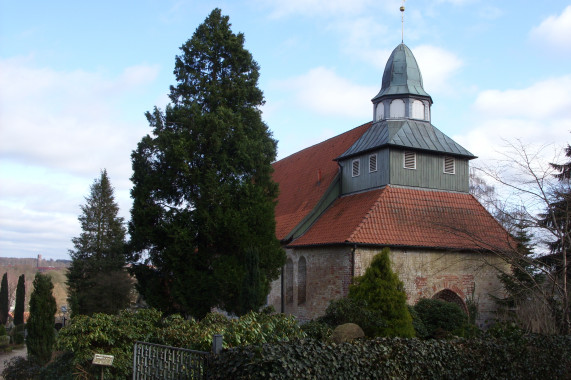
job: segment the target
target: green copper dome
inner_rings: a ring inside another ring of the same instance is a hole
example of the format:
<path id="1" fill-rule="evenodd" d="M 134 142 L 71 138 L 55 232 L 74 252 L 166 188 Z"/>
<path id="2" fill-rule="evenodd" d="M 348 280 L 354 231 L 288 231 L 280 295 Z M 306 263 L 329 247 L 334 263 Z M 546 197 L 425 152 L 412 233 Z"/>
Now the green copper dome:
<path id="1" fill-rule="evenodd" d="M 405 44 L 401 43 L 393 51 L 386 64 L 382 80 L 382 87 L 379 93 L 373 99 L 373 101 L 385 96 L 404 95 L 413 95 L 422 96 L 430 98 L 430 96 L 423 88 L 422 76 L 414 55 L 411 51 Z"/>

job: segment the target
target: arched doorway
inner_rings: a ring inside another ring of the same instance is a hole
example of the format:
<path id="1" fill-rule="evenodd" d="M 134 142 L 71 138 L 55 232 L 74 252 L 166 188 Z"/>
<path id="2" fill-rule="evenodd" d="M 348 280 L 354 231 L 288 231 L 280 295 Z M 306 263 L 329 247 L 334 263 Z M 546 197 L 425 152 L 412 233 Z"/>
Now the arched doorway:
<path id="1" fill-rule="evenodd" d="M 434 299 L 439 299 L 448 302 L 454 303 L 458 305 L 466 314 L 468 314 L 468 310 L 466 305 L 464 301 L 455 292 L 449 289 L 443 289 L 432 297 Z"/>

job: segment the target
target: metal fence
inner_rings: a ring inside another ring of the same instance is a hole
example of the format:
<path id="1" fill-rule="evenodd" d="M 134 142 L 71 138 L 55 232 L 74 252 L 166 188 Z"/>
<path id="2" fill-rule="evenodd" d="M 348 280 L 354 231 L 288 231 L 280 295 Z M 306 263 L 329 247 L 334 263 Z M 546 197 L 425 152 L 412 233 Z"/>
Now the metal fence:
<path id="1" fill-rule="evenodd" d="M 170 379 L 199 380 L 208 378 L 207 369 L 207 362 L 211 353 L 202 351 L 198 351 L 143 342 L 135 342 L 133 361 L 133 380 Z"/>

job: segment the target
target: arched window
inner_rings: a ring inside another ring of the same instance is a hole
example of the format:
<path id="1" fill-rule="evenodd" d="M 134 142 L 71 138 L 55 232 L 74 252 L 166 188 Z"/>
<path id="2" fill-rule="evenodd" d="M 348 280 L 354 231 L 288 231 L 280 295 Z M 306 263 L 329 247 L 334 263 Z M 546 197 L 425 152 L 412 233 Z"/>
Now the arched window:
<path id="1" fill-rule="evenodd" d="M 414 100 L 412 104 L 412 118 L 424 120 L 425 118 L 425 107 L 424 103 L 418 100 Z"/>
<path id="2" fill-rule="evenodd" d="M 286 304 L 290 304 L 293 303 L 293 263 L 291 259 L 287 259 L 285 269 L 285 282 L 286 292 L 285 296 L 286 300 Z"/>
<path id="3" fill-rule="evenodd" d="M 298 262 L 298 305 L 304 304 L 306 301 L 306 264 L 306 259 L 302 256 Z"/>
<path id="4" fill-rule="evenodd" d="M 378 103 L 376 107 L 376 121 L 378 121 L 384 119 L 384 105 L 381 101 L 381 103 Z"/>
<path id="5" fill-rule="evenodd" d="M 405 115 L 405 104 L 403 100 L 401 99 L 396 99 L 391 102 L 390 107 L 390 117 L 393 118 L 397 118 L 404 117 Z"/>

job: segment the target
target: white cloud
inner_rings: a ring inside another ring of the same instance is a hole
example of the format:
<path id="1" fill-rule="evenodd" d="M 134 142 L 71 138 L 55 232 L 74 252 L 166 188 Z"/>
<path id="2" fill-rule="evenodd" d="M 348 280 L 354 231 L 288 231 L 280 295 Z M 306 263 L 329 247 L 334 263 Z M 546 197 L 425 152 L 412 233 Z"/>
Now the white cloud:
<path id="1" fill-rule="evenodd" d="M 313 111 L 323 115 L 333 115 L 355 117 L 361 118 L 372 113 L 372 107 L 370 100 L 376 93 L 379 89 L 372 86 L 361 86 L 353 83 L 348 80 L 337 75 L 333 70 L 323 67 L 317 67 L 303 75 L 283 81 L 278 86 L 294 91 L 295 100 L 299 106 Z"/>
<path id="2" fill-rule="evenodd" d="M 571 5 L 568 5 L 559 16 L 553 15 L 542 21 L 540 25 L 533 28 L 530 33 L 530 36 L 532 40 L 538 43 L 551 48 L 557 51 L 571 52 Z"/>
<path id="3" fill-rule="evenodd" d="M 131 173 L 130 154 L 142 136 L 148 132 L 148 125 L 139 104 L 144 88 L 156 79 L 159 70 L 156 66 L 142 65 L 129 67 L 115 77 L 99 71 L 62 71 L 34 67 L 33 58 L 19 58 L 0 60 L 0 187 L 0 206 L 3 211 L 0 220 L 0 252 L 5 255 L 27 256 L 39 253 L 56 258 L 65 257 L 68 252 L 61 246 L 71 248 L 71 238 L 79 232 L 77 217 L 80 212 L 79 206 L 88 194 L 90 185 L 103 168 L 107 168 L 113 185 L 116 189 L 116 198 L 123 216 L 128 215 L 130 204 L 128 190 L 131 186 L 129 179 Z"/>
<path id="4" fill-rule="evenodd" d="M 481 92 L 478 96 L 474 105 L 477 111 L 483 113 L 489 117 L 509 117 L 539 119 L 543 119 L 555 117 L 571 117 L 571 75 L 567 75 L 559 78 L 553 78 L 536 83 L 526 89 L 499 91 L 501 90 L 489 90 Z"/>
<path id="5" fill-rule="evenodd" d="M 463 66 L 463 61 L 455 54 L 442 48 L 429 45 L 422 45 L 411 49 L 416 59 L 422 74 L 423 80 L 423 87 L 429 94 L 446 93 L 454 91 L 453 85 L 450 82 L 450 78 L 457 73 L 459 69 Z"/>
<path id="6" fill-rule="evenodd" d="M 482 91 L 477 97 L 473 107 L 474 112 L 473 119 L 474 126 L 466 135 L 453 137 L 461 144 L 484 159 L 498 158 L 497 148 L 505 145 L 505 141 L 512 142 L 519 140 L 524 144 L 537 147 L 552 144 L 563 146 L 570 140 L 571 124 L 571 75 L 541 81 L 523 89 L 493 90 Z"/>

